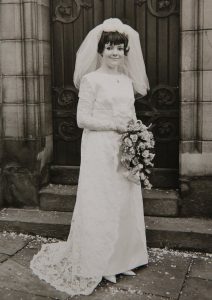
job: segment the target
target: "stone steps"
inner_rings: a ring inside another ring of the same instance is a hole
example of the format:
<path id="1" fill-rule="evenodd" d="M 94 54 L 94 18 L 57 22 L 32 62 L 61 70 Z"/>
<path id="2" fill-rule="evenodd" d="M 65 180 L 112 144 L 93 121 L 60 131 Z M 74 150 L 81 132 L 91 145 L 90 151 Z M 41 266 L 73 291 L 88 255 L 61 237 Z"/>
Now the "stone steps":
<path id="1" fill-rule="evenodd" d="M 148 246 L 153 247 L 166 247 L 176 249 L 203 251 L 212 253 L 212 219 L 186 218 L 177 218 L 146 216 L 145 218 L 147 241 Z M 72 216 L 71 212 L 42 211 L 38 209 L 24 209 L 6 208 L 0 211 L 0 231 L 12 231 L 30 234 L 36 234 L 48 237 L 54 237 L 62 239 L 66 239 L 68 235 Z"/>
<path id="2" fill-rule="evenodd" d="M 50 174 L 51 182 L 55 184 L 72 185 L 76 185 L 78 184 L 79 172 L 80 167 L 78 166 L 62 166 L 52 165 L 50 168 Z"/>
<path id="3" fill-rule="evenodd" d="M 40 190 L 40 209 L 47 211 L 73 211 L 76 199 L 77 185 L 67 185 L 55 184 L 51 184 L 44 188 Z M 178 207 L 179 197 L 176 191 L 172 190 L 162 190 L 157 189 L 153 190 L 143 190 L 144 204 L 144 209 L 145 215 L 154 216 L 165 216 L 174 217 L 178 215 Z"/>
<path id="4" fill-rule="evenodd" d="M 5 208 L 0 211 L 0 232 L 5 230 L 6 231 L 14 231 L 20 233 L 45 236 L 46 237 L 55 237 L 60 239 L 64 239 L 68 234 L 71 220 L 72 216 L 72 212 L 41 211 L 37 208 L 23 208 L 19 209 L 15 208 Z"/>
<path id="5" fill-rule="evenodd" d="M 46 211 L 61 211 L 65 212 L 69 211 L 73 211 L 76 199 L 77 185 L 69 185 L 53 184 L 49 184 L 48 186 L 41 189 L 39 193 L 39 195 L 40 209 Z"/>

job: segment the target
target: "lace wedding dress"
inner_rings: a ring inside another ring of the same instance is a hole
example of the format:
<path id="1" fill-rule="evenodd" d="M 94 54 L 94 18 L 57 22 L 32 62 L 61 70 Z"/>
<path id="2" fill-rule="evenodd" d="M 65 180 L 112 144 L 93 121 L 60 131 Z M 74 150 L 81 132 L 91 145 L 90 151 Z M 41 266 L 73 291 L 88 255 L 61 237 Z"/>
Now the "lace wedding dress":
<path id="1" fill-rule="evenodd" d="M 83 77 L 80 87 L 77 117 L 78 126 L 84 128 L 81 147 L 81 163 L 76 204 L 74 209 L 69 237 L 66 242 L 62 241 L 57 243 L 43 245 L 40 251 L 33 257 L 30 266 L 34 273 L 57 289 L 72 296 L 81 294 L 89 296 L 105 275 L 115 275 L 148 263 L 141 187 L 123 176 L 119 158 L 120 134 L 115 131 L 115 122 L 117 118 L 125 118 L 126 121 L 135 118 L 134 99 L 133 89 L 131 80 L 125 74 L 111 75 L 94 71 Z"/>

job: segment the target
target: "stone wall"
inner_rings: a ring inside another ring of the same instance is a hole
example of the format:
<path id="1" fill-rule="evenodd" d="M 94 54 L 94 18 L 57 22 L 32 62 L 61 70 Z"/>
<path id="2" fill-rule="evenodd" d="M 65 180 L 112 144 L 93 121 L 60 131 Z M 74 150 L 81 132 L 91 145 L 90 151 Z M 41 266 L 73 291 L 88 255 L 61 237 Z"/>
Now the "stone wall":
<path id="1" fill-rule="evenodd" d="M 212 194 L 211 180 L 212 170 L 212 54 L 212 0 L 181 0 L 181 45 L 182 49 L 181 54 L 181 130 L 180 153 L 180 161 L 181 189 L 183 198 L 182 213 L 187 214 L 198 215 L 198 202 L 201 201 L 202 213 L 203 214 L 212 216 L 212 207 L 207 195 Z M 196 186 L 202 190 L 201 197 L 197 197 Z M 190 210 L 187 204 L 190 203 Z"/>
<path id="2" fill-rule="evenodd" d="M 27 205 L 36 205 L 38 201 L 37 193 L 40 185 L 45 181 L 46 167 L 51 158 L 52 152 L 52 120 L 51 97 L 51 62 L 50 55 L 51 51 L 50 40 L 50 17 L 49 0 L 1 0 L 0 5 L 0 73 L 1 79 L 0 86 L 1 92 L 0 111 L 2 123 L 2 129 L 0 137 L 1 140 L 0 153 L 2 152 L 3 183 L 4 196 L 5 204 L 18 206 Z M 23 195 L 22 200 L 19 199 L 21 192 Z"/>

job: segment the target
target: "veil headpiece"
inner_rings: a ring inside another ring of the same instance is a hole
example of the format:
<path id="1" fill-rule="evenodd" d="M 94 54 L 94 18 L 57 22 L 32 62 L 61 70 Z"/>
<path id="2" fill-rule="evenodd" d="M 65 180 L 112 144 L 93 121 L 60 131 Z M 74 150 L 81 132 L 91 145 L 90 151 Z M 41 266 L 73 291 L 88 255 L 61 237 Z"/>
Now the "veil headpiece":
<path id="1" fill-rule="evenodd" d="M 123 33 L 127 35 L 129 42 L 129 47 L 130 49 L 127 55 L 124 59 L 124 63 L 123 67 L 122 72 L 127 75 L 132 79 L 134 88 L 135 91 L 143 95 L 146 95 L 149 84 L 147 76 L 141 48 L 139 36 L 138 32 L 128 25 L 122 23 L 119 19 L 115 18 L 111 18 L 106 20 L 101 24 L 92 29 L 87 35 L 81 45 L 77 52 L 76 57 L 76 61 L 74 75 L 74 83 L 77 89 L 79 88 L 81 79 L 84 75 L 88 73 L 96 70 L 100 66 L 101 62 L 101 57 L 97 51 L 99 41 L 103 31 L 108 32 L 113 32 L 118 31 L 119 33 Z"/>

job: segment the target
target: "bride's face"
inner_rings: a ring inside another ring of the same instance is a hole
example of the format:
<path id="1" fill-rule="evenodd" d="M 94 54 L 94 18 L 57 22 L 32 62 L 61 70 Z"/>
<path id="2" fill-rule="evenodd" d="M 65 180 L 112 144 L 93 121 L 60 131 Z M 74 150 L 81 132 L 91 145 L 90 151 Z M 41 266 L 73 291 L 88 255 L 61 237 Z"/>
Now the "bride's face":
<path id="1" fill-rule="evenodd" d="M 102 54 L 102 63 L 106 64 L 109 68 L 112 68 L 117 67 L 123 63 L 124 55 L 124 44 L 120 44 L 116 45 L 108 43 L 109 44 L 105 44 L 105 46 L 104 50 Z"/>

